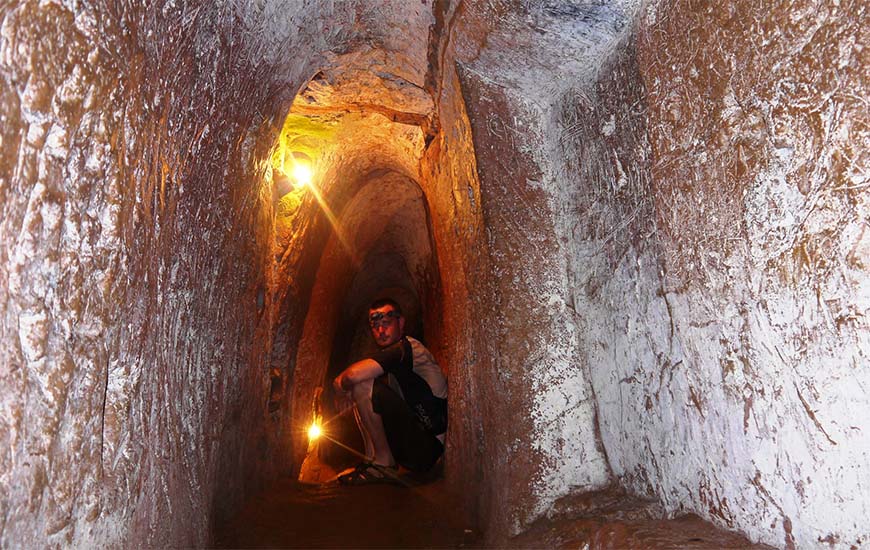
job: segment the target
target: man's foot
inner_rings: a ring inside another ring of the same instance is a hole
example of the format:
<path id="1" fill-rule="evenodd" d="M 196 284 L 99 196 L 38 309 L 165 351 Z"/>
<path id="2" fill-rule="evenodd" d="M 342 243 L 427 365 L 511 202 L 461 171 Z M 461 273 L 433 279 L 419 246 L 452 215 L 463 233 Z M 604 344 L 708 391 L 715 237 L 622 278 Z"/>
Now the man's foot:
<path id="1" fill-rule="evenodd" d="M 337 477 L 338 482 L 343 485 L 391 484 L 397 484 L 404 485 L 398 477 L 398 469 L 394 467 L 390 467 L 372 463 L 362 462 L 352 470 Z"/>

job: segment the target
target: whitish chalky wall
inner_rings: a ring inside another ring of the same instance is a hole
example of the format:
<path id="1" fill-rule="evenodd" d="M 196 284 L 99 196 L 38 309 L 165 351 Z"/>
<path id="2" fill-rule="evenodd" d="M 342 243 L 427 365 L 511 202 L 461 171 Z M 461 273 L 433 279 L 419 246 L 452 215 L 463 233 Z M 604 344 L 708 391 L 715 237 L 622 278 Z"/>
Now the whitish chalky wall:
<path id="1" fill-rule="evenodd" d="M 548 511 L 558 499 L 573 492 L 601 488 L 613 480 L 597 430 L 597 410 L 583 344 L 584 324 L 597 322 L 575 308 L 573 290 L 574 195 L 588 184 L 576 182 L 577 165 L 566 168 L 562 159 L 573 152 L 573 140 L 580 127 L 566 127 L 556 120 L 565 94 L 578 90 L 585 95 L 592 86 L 601 63 L 619 47 L 630 32 L 637 2 L 626 1 L 609 4 L 530 3 L 521 7 L 498 2 L 501 12 L 490 5 L 465 6 L 453 37 L 459 75 L 472 129 L 480 183 L 480 201 L 484 219 L 492 279 L 474 290 L 490 294 L 475 313 L 485 319 L 490 371 L 479 372 L 477 386 L 494 400 L 483 413 L 485 451 L 482 457 L 485 472 L 492 472 L 482 515 L 494 540 L 516 534 Z"/>
<path id="2" fill-rule="evenodd" d="M 671 512 L 691 511 L 777 547 L 859 547 L 869 542 L 870 425 L 864 411 L 870 410 L 870 331 L 866 322 L 870 303 L 870 205 L 868 201 L 868 101 L 866 6 L 865 2 L 729 3 L 719 5 L 663 2 L 645 7 L 635 40 L 601 76 L 592 108 L 582 110 L 581 152 L 579 187 L 604 188 L 603 200 L 580 199 L 578 225 L 610 201 L 622 214 L 575 242 L 576 305 L 587 317 L 584 347 L 599 405 L 602 438 L 614 473 L 630 489 L 658 496 Z M 579 118 L 567 109 L 566 128 Z"/>
<path id="3" fill-rule="evenodd" d="M 513 458 L 492 464 L 494 472 L 504 468 L 513 488 L 496 501 L 517 499 L 528 482 L 527 503 L 494 522 L 512 532 L 563 494 L 607 482 L 607 468 L 629 489 L 658 497 L 672 514 L 691 511 L 778 547 L 861 546 L 869 539 L 870 426 L 863 411 L 870 409 L 870 334 L 866 320 L 870 303 L 868 201 L 868 79 L 866 5 L 860 2 L 728 3 L 721 5 L 664 1 L 603 6 L 568 3 L 530 4 L 519 14 L 502 2 L 498 13 L 464 10 L 464 25 L 491 29 L 476 42 L 474 31 L 456 35 L 458 65 L 475 139 L 496 296 L 502 308 L 491 352 L 498 368 L 492 380 L 509 406 L 517 401 L 526 407 L 499 447 L 499 425 L 485 431 L 487 444 Z M 526 463 L 526 439 L 509 437 L 527 430 L 534 457 Z M 627 30 L 619 26 L 637 10 L 639 17 Z M 597 415 L 601 447 L 589 428 Z M 527 467 L 538 474 L 521 477 Z"/>

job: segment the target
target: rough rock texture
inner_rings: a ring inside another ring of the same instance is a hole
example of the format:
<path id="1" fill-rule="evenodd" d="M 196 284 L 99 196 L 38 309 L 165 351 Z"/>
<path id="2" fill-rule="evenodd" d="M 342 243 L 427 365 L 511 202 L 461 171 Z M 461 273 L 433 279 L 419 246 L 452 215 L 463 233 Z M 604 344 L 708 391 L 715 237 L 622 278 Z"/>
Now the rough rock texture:
<path id="1" fill-rule="evenodd" d="M 698 4 L 661 2 L 645 5 L 633 30 L 619 24 L 633 7 L 540 4 L 518 14 L 514 3 L 490 3 L 494 11 L 466 7 L 455 35 L 459 72 L 473 133 L 493 281 L 485 304 L 499 303 L 491 348 L 492 378 L 481 372 L 477 388 L 506 376 L 511 383 L 478 392 L 505 399 L 497 414 L 511 419 L 505 426 L 482 412 L 485 470 L 511 482 L 490 492 L 503 508 L 482 510 L 483 524 L 513 533 L 571 487 L 589 489 L 607 480 L 607 466 L 629 489 L 659 497 L 671 513 L 688 510 L 777 546 L 859 545 L 867 538 L 862 480 L 866 475 L 868 447 L 859 411 L 866 407 L 867 326 L 866 221 L 867 143 L 866 54 L 861 46 L 865 5 L 815 2 L 760 10 L 742 2 L 716 9 Z M 596 412 L 600 420 L 602 450 L 593 434 Z M 570 62 L 597 57 L 587 67 Z M 518 405 L 529 413 L 510 417 Z M 530 444 L 538 454 L 527 459 Z"/>
<path id="2" fill-rule="evenodd" d="M 570 264 L 572 238 L 568 207 L 574 181 L 559 173 L 562 154 L 560 129 L 550 125 L 565 91 L 590 85 L 604 53 L 618 44 L 633 10 L 631 3 L 597 6 L 519 5 L 503 2 L 495 10 L 469 5 L 458 9 L 453 37 L 457 71 L 471 126 L 479 180 L 479 199 L 469 191 L 469 197 L 480 202 L 488 256 L 483 268 L 491 274 L 484 285 L 476 284 L 472 292 L 478 296 L 474 315 L 482 320 L 487 369 L 473 372 L 481 406 L 485 498 L 481 499 L 481 518 L 493 541 L 504 543 L 504 538 L 519 533 L 566 493 L 601 488 L 610 481 L 609 466 L 597 435 L 596 406 L 580 343 L 581 325 L 572 301 Z"/>
<path id="3" fill-rule="evenodd" d="M 764 6 L 742 1 L 720 6 L 666 2 L 648 8 L 640 22 L 635 65 L 617 64 L 601 83 L 601 98 L 642 79 L 648 146 L 641 142 L 633 158 L 643 160 L 648 174 L 634 179 L 624 167 L 626 185 L 650 189 L 655 215 L 643 224 L 656 244 L 631 247 L 587 298 L 611 318 L 597 324 L 587 346 L 598 367 L 594 369 L 603 436 L 613 470 L 631 489 L 657 495 L 670 511 L 689 510 L 762 541 L 782 547 L 860 546 L 868 540 L 867 476 L 870 465 L 870 436 L 861 411 L 867 408 L 869 333 L 866 322 L 868 303 L 868 107 L 866 4 L 858 2 L 805 2 Z M 617 108 L 603 106 L 596 117 L 605 143 L 635 123 Z M 629 224 L 616 235 L 627 241 L 636 237 Z M 648 216 L 650 205 L 638 200 L 637 216 Z M 626 162 L 616 146 L 612 156 Z"/>
<path id="4" fill-rule="evenodd" d="M 370 298 L 387 291 L 401 295 L 451 382 L 446 478 L 464 515 L 477 521 L 488 542 L 504 542 L 547 514 L 564 495 L 618 483 L 659 500 L 666 513 L 690 511 L 777 547 L 859 546 L 867 540 L 868 424 L 869 282 L 867 3 L 839 0 L 783 3 L 565 0 L 411 1 L 95 2 L 20 0 L 0 8 L 0 545 L 202 545 L 212 523 L 259 484 L 300 469 L 313 397 L 334 370 L 360 349 L 360 313 Z M 292 188 L 284 173 L 303 158 L 312 165 L 314 186 Z"/>
<path id="5" fill-rule="evenodd" d="M 745 537 L 715 527 L 692 513 L 668 520 L 658 502 L 627 495 L 619 488 L 608 489 L 567 496 L 558 500 L 544 518 L 538 519 L 527 531 L 509 541 L 512 548 L 586 548 L 619 549 L 627 548 L 640 549 L 721 550 L 725 549 L 756 550 L 771 550 L 770 546 L 750 543 Z"/>
<path id="6" fill-rule="evenodd" d="M 355 40 L 355 34 L 314 25 L 319 17 L 348 19 L 355 6 L 313 5 L 307 13 L 228 3 L 95 3 L 23 1 L 0 6 L 0 52 L 2 159 L 0 166 L 0 417 L 0 546 L 37 545 L 196 545 L 205 543 L 212 514 L 234 506 L 246 489 L 289 468 L 280 433 L 268 420 L 270 317 L 273 232 L 271 189 L 263 184 L 264 163 L 295 90 L 309 75 L 308 62 L 321 52 Z M 290 66 L 275 54 L 298 43 L 310 48 Z"/>

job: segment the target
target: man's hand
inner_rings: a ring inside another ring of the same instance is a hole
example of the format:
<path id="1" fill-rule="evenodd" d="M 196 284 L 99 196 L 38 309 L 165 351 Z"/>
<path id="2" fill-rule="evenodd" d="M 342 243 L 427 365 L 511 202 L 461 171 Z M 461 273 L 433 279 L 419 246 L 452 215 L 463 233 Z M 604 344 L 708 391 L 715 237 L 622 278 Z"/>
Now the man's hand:
<path id="1" fill-rule="evenodd" d="M 346 390 L 342 387 L 342 380 L 344 376 L 346 371 L 344 371 L 334 378 L 333 385 L 336 394 L 344 394 L 349 392 Z"/>
<path id="2" fill-rule="evenodd" d="M 353 405 L 353 400 L 351 396 L 351 391 L 354 386 L 364 381 L 376 378 L 384 373 L 382 367 L 375 361 L 371 359 L 364 359 L 351 365 L 343 371 L 334 379 L 333 384 L 336 407 L 341 411 L 349 405 Z"/>
<path id="3" fill-rule="evenodd" d="M 349 391 L 345 391 L 341 386 L 341 379 L 344 372 L 334 379 L 333 384 L 334 392 L 334 404 L 336 413 L 340 414 L 345 412 L 349 408 L 353 407 L 354 403 L 352 399 Z"/>

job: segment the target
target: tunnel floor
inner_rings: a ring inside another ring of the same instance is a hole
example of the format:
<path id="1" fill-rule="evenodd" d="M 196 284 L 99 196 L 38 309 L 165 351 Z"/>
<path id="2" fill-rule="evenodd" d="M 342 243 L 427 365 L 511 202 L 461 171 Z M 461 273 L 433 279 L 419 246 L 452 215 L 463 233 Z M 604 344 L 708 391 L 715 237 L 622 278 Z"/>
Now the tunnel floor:
<path id="1" fill-rule="evenodd" d="M 214 534 L 214 545 L 219 548 L 277 547 L 282 548 L 404 548 L 425 547 L 456 548 L 476 546 L 475 532 L 466 529 L 458 518 L 452 516 L 452 508 L 446 500 L 443 480 L 411 487 L 381 484 L 348 487 L 332 483 L 317 485 L 303 484 L 293 479 L 285 479 L 249 500 L 240 514 L 227 524 L 218 526 Z"/>
<path id="2" fill-rule="evenodd" d="M 468 548 L 482 547 L 482 537 L 456 516 L 456 507 L 449 502 L 443 479 L 406 487 L 391 485 L 342 486 L 332 483 L 308 485 L 289 478 L 280 481 L 249 500 L 241 512 L 230 521 L 218 526 L 213 534 L 214 547 L 221 548 Z M 527 531 L 504 544 L 506 548 L 667 549 L 712 550 L 717 549 L 771 549 L 764 545 L 754 545 L 740 535 L 722 530 L 694 515 L 688 515 L 670 520 L 661 519 L 661 510 L 653 503 L 628 496 L 617 489 L 583 494 L 561 501 L 554 516 L 537 521 Z"/>

